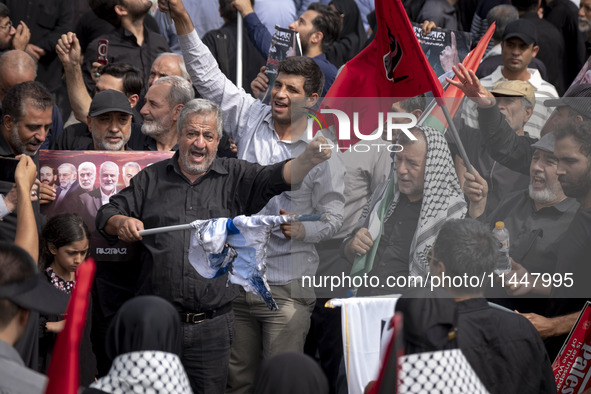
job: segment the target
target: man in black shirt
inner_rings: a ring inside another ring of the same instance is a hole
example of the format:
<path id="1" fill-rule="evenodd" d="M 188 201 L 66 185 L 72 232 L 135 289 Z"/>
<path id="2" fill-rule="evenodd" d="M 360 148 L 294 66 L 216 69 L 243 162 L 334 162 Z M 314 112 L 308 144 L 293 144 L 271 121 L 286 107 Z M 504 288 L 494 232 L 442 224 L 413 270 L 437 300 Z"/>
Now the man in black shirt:
<path id="1" fill-rule="evenodd" d="M 591 299 L 587 280 L 591 274 L 589 259 L 591 252 L 591 176 L 591 122 L 587 121 L 582 122 L 572 121 L 554 131 L 556 138 L 554 153 L 558 161 L 557 175 L 566 196 L 574 198 L 580 203 L 580 207 L 558 247 L 556 273 L 566 280 L 559 283 L 553 281 L 552 286 L 538 286 L 534 288 L 530 285 L 526 290 L 538 292 L 551 291 L 551 301 L 544 316 L 531 313 L 525 315 L 534 325 L 542 337 L 546 339 L 546 346 L 551 357 L 556 355 L 574 324 L 587 299 Z M 528 274 L 522 271 L 518 275 Z M 567 278 L 571 278 L 570 286 Z"/>
<path id="2" fill-rule="evenodd" d="M 425 253 L 431 247 L 439 228 L 447 218 L 464 217 L 466 206 L 453 166 L 451 155 L 442 134 L 426 126 L 410 130 L 417 140 L 413 141 L 402 133 L 397 142 L 404 149 L 394 154 L 395 171 L 388 185 L 375 190 L 358 223 L 352 234 L 344 242 L 344 254 L 353 265 L 352 275 L 370 272 L 374 275 L 379 275 L 385 281 L 387 276 L 399 278 L 409 275 L 425 276 L 429 271 Z M 372 229 L 377 226 L 372 217 L 373 208 L 379 206 L 384 210 L 382 234 L 372 233 Z M 392 287 L 403 287 L 407 285 L 387 286 L 376 288 L 359 289 L 360 293 L 368 292 L 372 294 L 390 294 L 397 291 Z M 391 202 L 380 200 L 380 196 L 387 194 L 392 193 Z M 367 255 L 363 270 L 358 270 L 359 260 Z"/>
<path id="3" fill-rule="evenodd" d="M 121 1 L 93 0 L 88 3 L 96 15 L 116 26 L 115 30 L 100 36 L 89 44 L 84 54 L 83 74 L 86 85 L 89 91 L 94 90 L 94 82 L 91 76 L 94 66 L 98 66 L 96 55 L 99 39 L 108 39 L 108 50 L 107 57 L 109 63 L 120 62 L 129 64 L 143 71 L 145 86 L 147 85 L 151 65 L 159 54 L 170 51 L 166 40 L 158 33 L 147 28 L 144 22 L 152 3 L 148 0 Z"/>
<path id="4" fill-rule="evenodd" d="M 133 149 L 137 146 L 143 146 L 146 138 L 141 132 L 141 128 L 138 124 L 134 129 L 132 122 L 133 111 L 127 98 L 123 93 L 115 90 L 109 89 L 96 94 L 91 103 L 87 119 L 87 125 L 77 124 L 67 127 L 53 145 L 53 149 L 58 150 L 107 150 L 112 151 Z"/>
<path id="5" fill-rule="evenodd" d="M 0 126 L 0 156 L 7 157 L 14 157 L 21 154 L 25 154 L 31 156 L 38 167 L 38 152 L 42 143 L 46 140 L 50 129 L 54 103 L 50 92 L 40 83 L 31 81 L 18 84 L 11 88 L 2 100 L 3 111 L 2 122 Z M 3 219 L 0 223 L 0 240 L 13 242 L 16 229 L 16 212 L 9 212 Z M 0 202 L 5 204 L 8 211 L 12 211 L 16 207 L 15 194 L 10 192 L 13 187 L 12 183 L 0 182 L 0 192 L 3 196 Z M 33 207 L 37 221 L 38 227 L 42 226 L 39 213 L 39 202 L 34 202 Z M 42 183 L 40 191 L 49 190 L 55 195 L 52 187 Z"/>
<path id="6" fill-rule="evenodd" d="M 263 166 L 235 159 L 216 158 L 216 152 L 222 133 L 222 122 L 219 107 L 208 100 L 197 99 L 187 102 L 179 116 L 179 149 L 172 158 L 147 167 L 132 179 L 130 186 L 111 198 L 110 202 L 99 209 L 96 227 L 127 242 L 142 240 L 144 249 L 142 263 L 144 282 L 139 292 L 158 295 L 170 301 L 179 312 L 183 325 L 183 351 L 182 360 L 195 392 L 223 393 L 225 389 L 234 319 L 231 302 L 238 294 L 237 287 L 228 284 L 227 274 L 211 279 L 202 278 L 189 263 L 187 255 L 191 237 L 189 232 L 168 232 L 142 237 L 137 232 L 142 229 L 190 222 L 195 220 L 256 214 L 273 196 L 290 189 L 290 185 L 300 183 L 311 168 L 330 157 L 330 152 L 320 149 L 322 139 L 310 143 L 305 152 L 292 161 Z"/>
<path id="7" fill-rule="evenodd" d="M 430 273 L 436 286 L 432 292 L 427 287 L 415 289 L 397 302 L 396 311 L 404 314 L 405 354 L 455 348 L 460 349 L 486 388 L 491 393 L 556 393 L 554 377 L 549 358 L 535 329 L 526 319 L 515 313 L 492 308 L 483 297 L 485 285 L 479 284 L 472 279 L 486 277 L 493 272 L 498 256 L 498 243 L 487 226 L 470 219 L 448 220 L 441 228 L 429 257 Z M 457 281 L 461 278 L 469 279 Z"/>

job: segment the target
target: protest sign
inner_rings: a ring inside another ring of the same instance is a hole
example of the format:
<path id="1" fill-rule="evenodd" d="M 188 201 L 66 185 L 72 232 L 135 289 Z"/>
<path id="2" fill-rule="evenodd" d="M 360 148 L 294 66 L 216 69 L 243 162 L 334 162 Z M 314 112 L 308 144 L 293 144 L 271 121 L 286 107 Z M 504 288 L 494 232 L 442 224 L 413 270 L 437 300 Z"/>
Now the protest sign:
<path id="1" fill-rule="evenodd" d="M 556 380 L 557 388 L 558 393 L 580 393 L 591 387 L 591 302 L 587 301 L 573 328 L 563 346 L 552 365 Z"/>

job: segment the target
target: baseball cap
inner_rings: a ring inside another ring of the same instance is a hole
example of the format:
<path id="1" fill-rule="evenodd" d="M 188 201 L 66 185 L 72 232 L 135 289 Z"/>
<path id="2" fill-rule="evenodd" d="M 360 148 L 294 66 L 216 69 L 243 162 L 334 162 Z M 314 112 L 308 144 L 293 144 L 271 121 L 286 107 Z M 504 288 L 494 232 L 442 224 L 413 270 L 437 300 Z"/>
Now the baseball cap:
<path id="1" fill-rule="evenodd" d="M 530 83 L 526 81 L 514 80 L 510 80 L 508 81 L 501 81 L 496 83 L 491 91 L 491 93 L 495 96 L 523 97 L 527 99 L 535 107 L 535 90 L 534 86 Z"/>
<path id="2" fill-rule="evenodd" d="M 511 38 L 518 37 L 528 45 L 529 45 L 538 41 L 536 26 L 530 21 L 525 19 L 518 19 L 518 20 L 511 22 L 506 26 L 502 39 L 503 42 Z"/>
<path id="3" fill-rule="evenodd" d="M 133 113 L 131 106 L 127 97 L 121 92 L 110 89 L 96 93 L 91 103 L 89 111 L 89 115 L 93 117 L 109 112 L 123 112 L 132 115 Z"/>
<path id="4" fill-rule="evenodd" d="M 578 113 L 588 118 L 591 118 L 591 84 L 578 84 L 569 88 L 562 98 L 553 99 L 549 99 L 544 102 L 545 107 L 555 107 L 568 106 Z"/>
<path id="5" fill-rule="evenodd" d="M 47 314 L 59 314 L 64 313 L 69 299 L 67 294 L 57 289 L 37 273 L 33 273 L 24 279 L 0 285 L 0 299 L 6 299 L 17 305 L 25 309 L 37 311 Z M 2 242 L 0 245 L 1 250 L 9 251 L 7 258 L 10 258 L 9 263 L 34 272 L 30 267 L 35 267 L 32 257 L 22 249 L 17 246 Z"/>
<path id="6" fill-rule="evenodd" d="M 543 136 L 543 137 L 533 144 L 530 146 L 534 149 L 539 149 L 547 152 L 554 153 L 555 137 L 553 133 L 549 133 Z"/>

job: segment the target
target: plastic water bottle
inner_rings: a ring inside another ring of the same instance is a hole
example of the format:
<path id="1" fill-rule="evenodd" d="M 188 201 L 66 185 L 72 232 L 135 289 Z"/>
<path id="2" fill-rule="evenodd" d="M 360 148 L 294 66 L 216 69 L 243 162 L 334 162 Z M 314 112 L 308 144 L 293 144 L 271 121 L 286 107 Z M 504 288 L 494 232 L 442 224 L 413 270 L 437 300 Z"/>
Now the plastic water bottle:
<path id="1" fill-rule="evenodd" d="M 493 234 L 499 242 L 499 252 L 498 261 L 494 272 L 498 275 L 504 274 L 508 274 L 511 270 L 511 263 L 509 255 L 510 239 L 509 231 L 505 227 L 504 222 L 500 221 L 495 223 L 495 227 L 493 230 Z"/>

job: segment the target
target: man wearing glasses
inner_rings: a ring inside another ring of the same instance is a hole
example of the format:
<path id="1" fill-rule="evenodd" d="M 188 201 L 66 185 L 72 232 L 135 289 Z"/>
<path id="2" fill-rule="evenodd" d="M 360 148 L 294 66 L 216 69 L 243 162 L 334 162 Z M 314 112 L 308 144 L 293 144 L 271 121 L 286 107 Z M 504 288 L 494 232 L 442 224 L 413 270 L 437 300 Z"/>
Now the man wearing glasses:
<path id="1" fill-rule="evenodd" d="M 16 49 L 25 50 L 29 42 L 30 36 L 30 30 L 22 20 L 16 28 L 13 25 L 10 19 L 10 12 L 8 7 L 4 4 L 0 3 L 0 51 L 5 51 L 11 49 Z"/>

